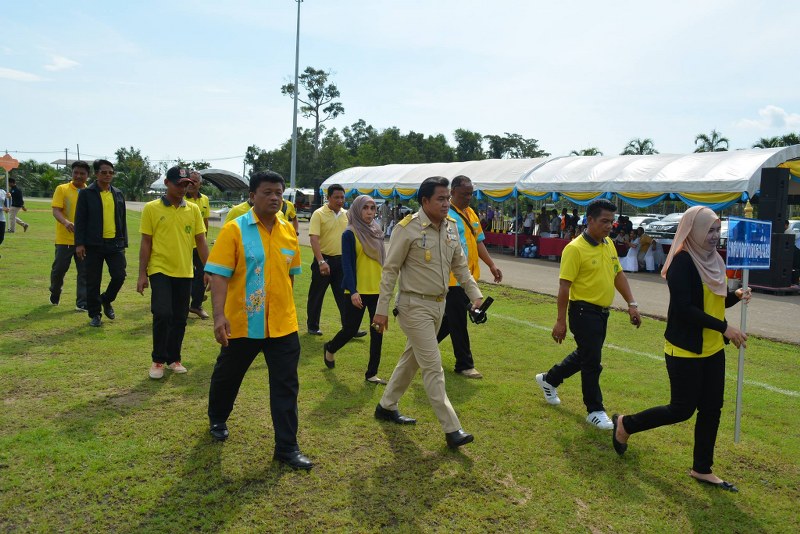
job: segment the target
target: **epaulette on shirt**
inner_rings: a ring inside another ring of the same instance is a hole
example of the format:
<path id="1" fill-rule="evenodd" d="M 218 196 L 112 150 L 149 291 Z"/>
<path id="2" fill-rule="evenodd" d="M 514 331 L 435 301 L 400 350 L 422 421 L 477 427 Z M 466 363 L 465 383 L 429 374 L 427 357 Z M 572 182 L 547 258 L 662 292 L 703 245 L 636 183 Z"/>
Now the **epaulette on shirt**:
<path id="1" fill-rule="evenodd" d="M 414 214 L 410 214 L 408 215 L 398 223 L 399 225 L 404 227 L 408 225 L 410 223 L 412 219 L 418 216 L 418 215 L 419 214 L 415 213 Z"/>
<path id="2" fill-rule="evenodd" d="M 456 220 L 452 217 L 448 215 L 447 214 L 446 219 L 449 221 L 453 223 L 456 223 Z"/>

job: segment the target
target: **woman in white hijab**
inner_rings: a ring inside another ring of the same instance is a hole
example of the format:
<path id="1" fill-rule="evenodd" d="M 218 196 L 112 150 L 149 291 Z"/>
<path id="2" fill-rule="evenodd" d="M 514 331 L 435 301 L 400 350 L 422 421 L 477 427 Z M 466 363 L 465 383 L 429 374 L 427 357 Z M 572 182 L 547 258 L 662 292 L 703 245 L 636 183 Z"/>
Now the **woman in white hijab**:
<path id="1" fill-rule="evenodd" d="M 710 208 L 698 206 L 688 209 L 681 220 L 661 274 L 668 282 L 670 300 L 665 337 L 665 357 L 671 392 L 669 405 L 655 407 L 632 415 L 613 415 L 614 431 L 611 438 L 615 450 L 620 456 L 625 452 L 630 435 L 647 430 L 687 420 L 697 411 L 693 464 L 689 474 L 699 482 L 712 485 L 724 490 L 736 492 L 737 487 L 712 473 L 714 449 L 723 401 L 725 369 L 724 345 L 729 339 L 737 347 L 746 343 L 747 335 L 725 321 L 725 309 L 742 299 L 748 302 L 750 298 L 750 289 L 728 292 L 724 262 L 716 249 L 720 233 L 720 220 Z"/>
<path id="2" fill-rule="evenodd" d="M 334 354 L 356 335 L 364 315 L 365 308 L 369 310 L 370 323 L 376 311 L 382 268 L 385 259 L 384 234 L 379 224 L 375 221 L 376 211 L 376 202 L 367 195 L 360 195 L 353 202 L 347 213 L 349 223 L 342 235 L 342 251 L 343 289 L 349 294 L 350 300 L 345 309 L 345 321 L 342 328 L 331 341 L 323 345 L 324 363 L 330 369 L 335 367 Z M 388 382 L 376 376 L 380 361 L 382 345 L 382 333 L 370 328 L 370 357 L 365 377 L 366 382 L 384 385 Z"/>

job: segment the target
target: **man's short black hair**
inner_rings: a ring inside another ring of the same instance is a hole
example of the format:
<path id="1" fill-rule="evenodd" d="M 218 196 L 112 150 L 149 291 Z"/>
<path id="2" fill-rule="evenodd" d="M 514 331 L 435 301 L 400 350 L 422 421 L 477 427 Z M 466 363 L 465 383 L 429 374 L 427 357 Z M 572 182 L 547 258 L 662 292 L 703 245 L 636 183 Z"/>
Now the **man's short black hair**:
<path id="1" fill-rule="evenodd" d="M 81 168 L 83 169 L 88 173 L 92 172 L 91 171 L 89 164 L 87 162 L 80 160 L 76 160 L 78 161 L 74 161 L 71 165 L 71 169 Z"/>
<path id="2" fill-rule="evenodd" d="M 103 165 L 107 165 L 114 169 L 114 165 L 109 161 L 104 159 L 95 159 L 92 165 L 95 173 L 99 172 L 101 166 Z"/>
<path id="3" fill-rule="evenodd" d="M 255 193 L 261 184 L 265 182 L 270 183 L 280 183 L 284 191 L 285 189 L 285 179 L 279 174 L 273 171 L 259 171 L 250 176 L 249 186 L 249 190 L 251 193 Z"/>
<path id="4" fill-rule="evenodd" d="M 9 184 L 16 184 L 16 182 L 15 178 L 11 177 L 10 176 L 8 180 Z"/>
<path id="5" fill-rule="evenodd" d="M 453 178 L 450 184 L 451 189 L 459 187 L 463 185 L 471 185 L 472 183 L 471 179 L 464 175 L 460 175 Z"/>
<path id="6" fill-rule="evenodd" d="M 606 211 L 615 212 L 617 209 L 616 205 L 608 200 L 604 199 L 593 200 L 588 206 L 587 209 L 587 217 L 597 218 L 602 211 Z"/>
<path id="7" fill-rule="evenodd" d="M 420 204 L 422 203 L 422 199 L 430 199 L 433 195 L 437 187 L 448 187 L 449 185 L 447 178 L 440 176 L 426 178 L 418 189 L 417 199 Z"/>
<path id="8" fill-rule="evenodd" d="M 335 191 L 341 191 L 344 195 L 345 191 L 345 190 L 343 186 L 339 184 L 331 184 L 327 189 L 327 197 L 331 197 Z"/>

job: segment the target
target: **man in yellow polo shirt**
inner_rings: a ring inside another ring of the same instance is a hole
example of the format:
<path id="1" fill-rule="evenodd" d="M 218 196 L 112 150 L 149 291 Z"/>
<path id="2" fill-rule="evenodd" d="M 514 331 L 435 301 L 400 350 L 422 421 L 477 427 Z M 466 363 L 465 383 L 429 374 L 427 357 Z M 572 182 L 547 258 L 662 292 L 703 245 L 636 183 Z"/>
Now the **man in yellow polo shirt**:
<path id="1" fill-rule="evenodd" d="M 86 271 L 84 261 L 79 260 L 75 252 L 74 225 L 78 194 L 81 189 L 85 188 L 90 170 L 89 164 L 84 161 L 76 161 L 71 164 L 72 174 L 72 179 L 69 183 L 58 186 L 55 191 L 51 203 L 52 213 L 56 222 L 55 249 L 55 257 L 51 268 L 50 301 L 52 305 L 59 305 L 65 274 L 74 260 L 77 273 L 76 304 L 76 310 L 86 312 Z"/>
<path id="2" fill-rule="evenodd" d="M 542 390 L 546 401 L 553 406 L 561 403 L 556 388 L 566 379 L 580 371 L 581 377 L 583 401 L 587 409 L 587 423 L 603 430 L 612 430 L 613 424 L 605 411 L 599 379 L 602 370 L 601 353 L 606 334 L 609 308 L 613 301 L 615 288 L 627 302 L 631 324 L 640 327 L 641 319 L 627 279 L 624 274 L 614 245 L 608 238 L 614 219 L 615 205 L 607 200 L 597 200 L 589 204 L 587 211 L 587 228 L 581 235 L 571 241 L 564 249 L 560 266 L 557 319 L 551 336 L 559 345 L 566 337 L 568 313 L 570 330 L 574 336 L 577 348 L 546 373 L 537 374 L 535 378 Z"/>
<path id="3" fill-rule="evenodd" d="M 311 279 L 307 302 L 307 325 L 308 333 L 314 335 L 322 335 L 320 328 L 320 318 L 324 299 L 327 288 L 331 287 L 339 311 L 342 328 L 345 323 L 345 313 L 348 297 L 345 296 L 342 285 L 343 273 L 341 257 L 342 253 L 342 235 L 348 224 L 347 211 L 343 208 L 345 195 L 344 188 L 338 184 L 331 184 L 327 191 L 327 203 L 315 211 L 310 218 L 309 229 L 309 239 L 314 257 L 311 266 Z M 367 333 L 360 330 L 355 337 L 363 337 Z"/>
<path id="4" fill-rule="evenodd" d="M 204 264 L 201 260 L 196 245 L 193 249 L 193 258 L 194 276 L 192 284 L 189 312 L 193 313 L 203 320 L 208 319 L 209 315 L 202 307 L 205 294 L 204 273 Z M 200 192 L 201 176 L 198 171 L 193 170 L 189 172 L 190 184 L 188 184 L 185 197 L 188 202 L 196 205 L 200 210 L 204 225 L 206 229 L 206 238 L 208 231 L 208 224 L 210 212 L 210 205 L 208 197 Z"/>
<path id="5" fill-rule="evenodd" d="M 253 209 L 224 226 L 217 239 L 206 266 L 206 272 L 210 274 L 215 337 L 221 348 L 211 379 L 208 410 L 211 434 L 214 440 L 223 441 L 229 437 L 227 422 L 245 374 L 259 352 L 263 352 L 268 368 L 271 413 L 275 443 L 274 459 L 296 469 L 311 469 L 313 463 L 300 452 L 297 442 L 298 415 L 297 400 L 299 385 L 297 372 L 300 350 L 297 319 L 292 289 L 295 275 L 301 272 L 300 251 L 296 234 L 289 223 L 277 217 L 285 184 L 284 178 L 270 170 L 253 173 L 249 186 Z"/>
<path id="6" fill-rule="evenodd" d="M 176 373 L 186 373 L 186 368 L 182 364 L 181 350 L 187 321 L 193 274 L 192 250 L 195 245 L 201 261 L 205 263 L 208 257 L 208 249 L 205 237 L 206 230 L 199 207 L 185 200 L 186 188 L 190 181 L 186 170 L 175 165 L 166 172 L 166 194 L 159 199 L 147 203 L 142 210 L 140 229 L 142 236 L 139 257 L 139 275 L 136 289 L 141 295 L 147 287 L 151 287 L 151 310 L 153 317 L 152 334 L 153 338 L 152 363 L 149 372 L 150 378 L 159 379 L 163 377 L 165 367 Z"/>
<path id="7" fill-rule="evenodd" d="M 454 177 L 451 183 L 451 201 L 448 216 L 455 221 L 460 243 L 472 277 L 477 281 L 480 277 L 479 257 L 488 266 L 496 283 L 502 282 L 502 271 L 497 268 L 483 242 L 485 238 L 478 216 L 470 206 L 474 190 L 471 180 L 467 177 L 462 175 Z M 483 375 L 475 369 L 468 330 L 468 316 L 470 309 L 470 300 L 462 287 L 451 272 L 445 307 L 445 314 L 436 338 L 439 343 L 449 335 L 452 343 L 455 360 L 455 372 L 468 378 L 480 379 Z"/>

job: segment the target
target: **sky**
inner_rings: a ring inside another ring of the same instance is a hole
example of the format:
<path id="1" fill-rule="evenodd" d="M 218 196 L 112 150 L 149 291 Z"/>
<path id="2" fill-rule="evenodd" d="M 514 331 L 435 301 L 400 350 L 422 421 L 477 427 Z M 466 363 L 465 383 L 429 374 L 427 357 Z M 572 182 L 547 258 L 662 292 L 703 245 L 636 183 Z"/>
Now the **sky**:
<path id="1" fill-rule="evenodd" d="M 379 129 L 397 127 L 404 133 L 444 134 L 453 145 L 453 132 L 460 127 L 487 135 L 508 132 L 539 140 L 539 147 L 555 155 L 595 146 L 607 155 L 619 154 L 632 138 L 651 138 L 660 153 L 692 153 L 695 136 L 715 129 L 730 140 L 730 148 L 748 148 L 760 138 L 800 131 L 800 69 L 796 67 L 797 36 L 791 33 L 800 14 L 800 2 L 707 1 L 597 1 L 303 0 L 300 10 L 300 72 L 307 66 L 330 71 L 346 113 L 326 125 L 340 129 L 361 119 Z M 153 161 L 206 160 L 214 167 L 242 173 L 244 153 L 249 144 L 272 150 L 292 136 L 292 99 L 281 94 L 280 86 L 293 80 L 297 8 L 295 0 L 27 1 L 4 2 L 0 17 L 0 149 L 21 160 L 53 161 L 80 148 L 82 159 L 112 158 L 119 147 L 136 147 Z M 313 122 L 300 116 L 297 124 L 312 128 Z"/>

